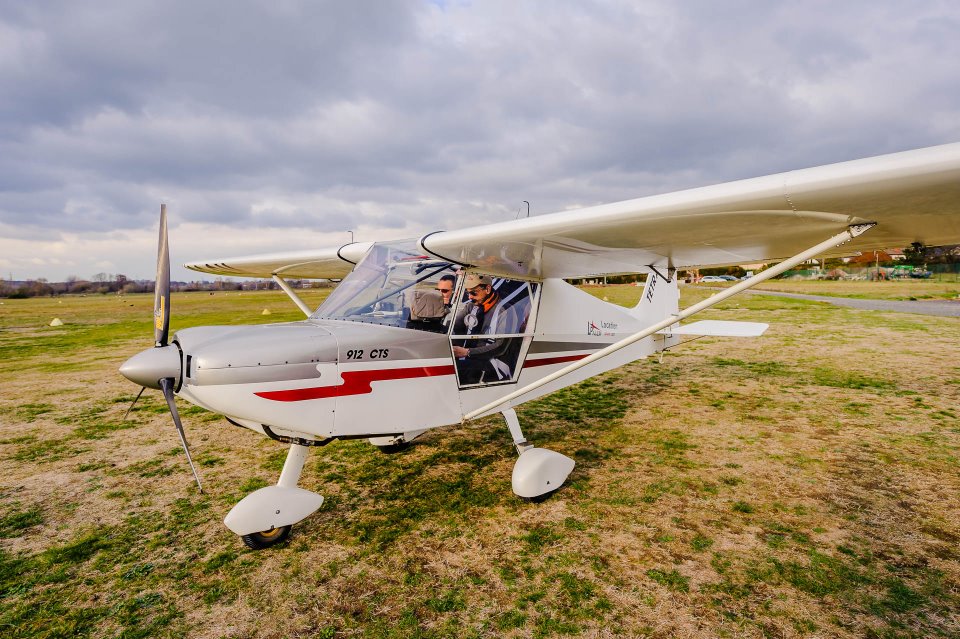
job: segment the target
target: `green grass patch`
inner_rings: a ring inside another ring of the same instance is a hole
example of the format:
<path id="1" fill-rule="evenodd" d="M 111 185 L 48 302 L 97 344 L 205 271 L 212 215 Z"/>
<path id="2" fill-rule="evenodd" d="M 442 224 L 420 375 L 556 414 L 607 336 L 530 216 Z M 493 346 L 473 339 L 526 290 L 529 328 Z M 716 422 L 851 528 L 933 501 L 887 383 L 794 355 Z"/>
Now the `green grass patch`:
<path id="1" fill-rule="evenodd" d="M 743 501 L 737 501 L 732 504 L 731 508 L 735 512 L 747 514 L 753 513 L 755 511 L 755 507 L 751 504 L 747 502 Z"/>
<path id="2" fill-rule="evenodd" d="M 738 369 L 750 374 L 751 376 L 762 377 L 775 376 L 780 377 L 794 374 L 794 366 L 785 363 L 774 361 L 749 362 L 738 359 L 732 358 L 715 357 L 710 360 L 710 364 L 722 368 L 727 368 Z"/>
<path id="3" fill-rule="evenodd" d="M 548 399 L 534 401 L 523 406 L 522 413 L 526 420 L 544 423 L 559 421 L 575 424 L 594 424 L 598 422 L 608 422 L 622 420 L 629 406 L 629 402 L 622 390 L 616 383 L 618 377 L 609 375 L 584 381 L 552 394 Z"/>
<path id="4" fill-rule="evenodd" d="M 691 540 L 690 545 L 697 552 L 703 552 L 710 548 L 715 542 L 709 537 L 698 532 Z"/>
<path id="5" fill-rule="evenodd" d="M 673 591 L 686 593 L 689 592 L 689 578 L 682 575 L 675 569 L 668 571 L 657 569 L 651 569 L 646 571 L 646 575 L 651 579 L 657 583 L 664 586 Z"/>
<path id="6" fill-rule="evenodd" d="M 30 403 L 17 406 L 14 411 L 15 416 L 27 422 L 33 422 L 40 416 L 53 412 L 56 408 L 52 405 L 47 403 Z"/>
<path id="7" fill-rule="evenodd" d="M 43 511 L 37 506 L 30 507 L 24 510 L 20 510 L 20 504 L 14 503 L 10 511 L 5 514 L 0 519 L 0 538 L 7 538 L 20 536 L 28 529 L 44 523 Z"/>
<path id="8" fill-rule="evenodd" d="M 833 368 L 818 367 L 813 370 L 812 376 L 812 383 L 822 386 L 853 389 L 868 389 L 880 391 L 891 391 L 896 389 L 896 385 L 893 381 L 868 375 L 855 371 L 833 369 Z"/>

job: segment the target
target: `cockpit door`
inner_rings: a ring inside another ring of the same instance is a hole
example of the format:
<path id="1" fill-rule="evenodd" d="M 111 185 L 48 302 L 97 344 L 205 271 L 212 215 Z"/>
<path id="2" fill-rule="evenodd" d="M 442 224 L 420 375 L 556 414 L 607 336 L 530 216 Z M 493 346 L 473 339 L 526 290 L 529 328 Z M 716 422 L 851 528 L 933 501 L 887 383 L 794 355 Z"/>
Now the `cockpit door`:
<path id="1" fill-rule="evenodd" d="M 460 389 L 480 388 L 500 384 L 509 384 L 517 381 L 533 336 L 540 291 L 540 283 L 474 274 L 461 277 L 460 298 L 453 311 L 450 341 Z"/>

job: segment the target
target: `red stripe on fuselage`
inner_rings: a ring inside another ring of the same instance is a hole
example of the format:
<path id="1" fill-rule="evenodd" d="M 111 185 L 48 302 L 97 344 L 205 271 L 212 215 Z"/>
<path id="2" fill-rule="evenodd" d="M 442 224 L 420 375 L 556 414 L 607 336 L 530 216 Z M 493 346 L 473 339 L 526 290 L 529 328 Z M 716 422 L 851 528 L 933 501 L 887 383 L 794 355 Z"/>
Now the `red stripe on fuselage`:
<path id="1" fill-rule="evenodd" d="M 585 354 L 574 355 L 551 357 L 533 360 L 526 360 L 524 367 L 532 367 L 577 361 L 589 356 Z"/>
<path id="2" fill-rule="evenodd" d="M 441 366 L 351 371 L 341 373 L 344 383 L 340 385 L 276 391 L 255 392 L 256 396 L 273 401 L 292 402 L 372 393 L 371 382 L 436 376 L 453 375 L 455 370 L 453 365 L 442 365 Z M 570 355 L 529 360 L 525 364 L 526 368 L 570 362 L 582 359 L 588 355 Z"/>
<path id="3" fill-rule="evenodd" d="M 454 374 L 454 367 L 450 365 L 439 366 L 351 371 L 341 373 L 344 383 L 340 385 L 277 391 L 258 392 L 254 394 L 265 399 L 287 402 L 300 401 L 361 394 L 367 394 L 372 392 L 371 382 L 448 375 Z"/>

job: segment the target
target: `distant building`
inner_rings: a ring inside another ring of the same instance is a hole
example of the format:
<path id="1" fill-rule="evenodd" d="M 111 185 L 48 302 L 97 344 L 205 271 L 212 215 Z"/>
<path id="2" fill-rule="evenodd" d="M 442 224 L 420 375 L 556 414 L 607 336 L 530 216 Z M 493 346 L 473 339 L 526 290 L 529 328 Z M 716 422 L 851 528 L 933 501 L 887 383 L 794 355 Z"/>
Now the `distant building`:
<path id="1" fill-rule="evenodd" d="M 906 256 L 901 248 L 892 248 L 874 251 L 866 251 L 856 256 L 841 258 L 845 264 L 858 265 L 871 265 L 871 264 L 902 261 L 906 260 Z"/>

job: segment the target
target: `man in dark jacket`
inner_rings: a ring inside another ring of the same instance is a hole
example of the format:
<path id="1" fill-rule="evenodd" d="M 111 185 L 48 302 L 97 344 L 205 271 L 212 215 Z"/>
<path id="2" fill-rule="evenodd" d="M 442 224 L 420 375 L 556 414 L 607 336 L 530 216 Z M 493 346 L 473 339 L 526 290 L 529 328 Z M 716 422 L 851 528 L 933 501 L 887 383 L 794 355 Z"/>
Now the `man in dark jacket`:
<path id="1" fill-rule="evenodd" d="M 461 307 L 455 325 L 455 333 L 461 335 L 486 335 L 491 337 L 463 340 L 453 347 L 454 356 L 458 359 L 457 366 L 462 384 L 488 383 L 509 380 L 512 376 L 513 358 L 506 356 L 514 341 L 522 338 L 502 337 L 506 335 L 515 335 L 520 332 L 521 319 L 515 306 L 503 303 L 489 276 L 468 273 L 464 285 L 470 300 Z"/>

